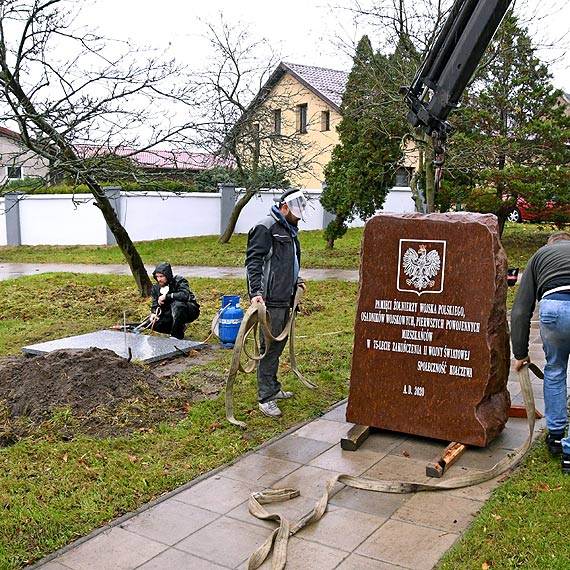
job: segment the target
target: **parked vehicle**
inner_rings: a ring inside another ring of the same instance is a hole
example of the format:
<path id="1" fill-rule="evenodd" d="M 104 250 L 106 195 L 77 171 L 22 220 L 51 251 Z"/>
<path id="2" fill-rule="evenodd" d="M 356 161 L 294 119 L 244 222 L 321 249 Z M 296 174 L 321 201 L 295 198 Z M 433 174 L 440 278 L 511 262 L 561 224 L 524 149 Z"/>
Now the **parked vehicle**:
<path id="1" fill-rule="evenodd" d="M 508 221 L 518 223 L 525 221 L 533 222 L 548 221 L 560 213 L 566 215 L 570 218 L 570 205 L 559 204 L 553 200 L 546 202 L 544 206 L 538 207 L 532 205 L 521 196 L 519 196 L 514 207 L 507 217 Z M 508 200 L 508 197 L 503 198 Z"/>

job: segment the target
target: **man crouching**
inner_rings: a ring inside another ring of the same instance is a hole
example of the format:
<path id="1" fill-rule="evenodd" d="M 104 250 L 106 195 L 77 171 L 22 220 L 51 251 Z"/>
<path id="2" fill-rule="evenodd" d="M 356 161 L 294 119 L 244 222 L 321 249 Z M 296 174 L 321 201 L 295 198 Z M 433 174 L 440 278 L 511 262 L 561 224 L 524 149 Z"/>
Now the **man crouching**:
<path id="1" fill-rule="evenodd" d="M 188 281 L 180 275 L 173 275 L 171 264 L 164 262 L 157 265 L 153 273 L 153 277 L 157 282 L 152 286 L 151 293 L 152 300 L 151 311 L 151 317 L 153 321 L 153 330 L 159 332 L 168 334 L 172 337 L 180 340 L 184 338 L 184 332 L 188 323 L 195 321 L 200 313 L 200 306 L 197 302 L 195 296 L 190 290 Z"/>

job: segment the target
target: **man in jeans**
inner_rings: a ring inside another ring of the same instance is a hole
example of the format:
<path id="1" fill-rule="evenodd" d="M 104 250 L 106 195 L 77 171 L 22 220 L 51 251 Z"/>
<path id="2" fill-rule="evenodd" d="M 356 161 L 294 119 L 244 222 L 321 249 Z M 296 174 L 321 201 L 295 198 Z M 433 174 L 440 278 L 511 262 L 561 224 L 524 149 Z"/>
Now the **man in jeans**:
<path id="1" fill-rule="evenodd" d="M 300 244 L 297 236 L 299 219 L 304 219 L 306 200 L 301 190 L 289 189 L 282 194 L 267 216 L 249 231 L 245 262 L 249 296 L 252 303 L 258 302 L 265 304 L 271 323 L 272 336 L 278 336 L 284 328 L 290 315 L 290 311 L 297 287 L 306 288 L 303 280 L 299 278 L 300 259 L 301 255 Z M 259 410 L 268 417 L 278 417 L 282 414 L 275 401 L 293 397 L 293 392 L 283 391 L 277 377 L 279 359 L 286 343 L 286 339 L 280 342 L 272 342 L 264 358 L 260 360 L 257 372 Z M 265 351 L 264 334 L 260 334 L 261 352 Z"/>
<path id="2" fill-rule="evenodd" d="M 549 452 L 555 455 L 562 454 L 562 472 L 570 475 L 570 437 L 564 437 L 568 423 L 567 408 L 567 370 L 570 351 L 570 232 L 555 232 L 548 240 L 547 245 L 543 246 L 531 257 L 523 274 L 511 313 L 511 338 L 515 360 L 514 367 L 518 373 L 523 365 L 530 362 L 528 353 L 530 330 L 530 324 L 536 301 L 540 301 L 539 311 L 540 331 L 546 362 L 544 373 L 544 392 L 546 425 L 548 430 L 546 442 Z"/>

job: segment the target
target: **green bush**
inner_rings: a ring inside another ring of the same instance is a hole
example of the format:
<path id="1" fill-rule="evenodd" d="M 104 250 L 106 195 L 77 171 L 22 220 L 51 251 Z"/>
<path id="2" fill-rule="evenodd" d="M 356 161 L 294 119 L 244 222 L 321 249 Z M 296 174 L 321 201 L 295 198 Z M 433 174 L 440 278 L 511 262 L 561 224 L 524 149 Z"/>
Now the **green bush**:
<path id="1" fill-rule="evenodd" d="M 65 184 L 55 185 L 50 185 L 44 180 L 40 178 L 11 181 L 0 190 L 0 195 L 10 192 L 18 191 L 30 194 L 80 194 L 84 193 L 89 194 L 90 192 L 87 186 L 83 184 L 79 185 L 69 185 Z M 156 191 L 182 193 L 185 192 L 196 192 L 197 188 L 192 182 L 180 181 L 165 179 L 157 179 L 151 181 L 138 183 L 121 181 L 122 182 L 109 182 L 101 183 L 102 187 L 115 186 L 120 187 L 123 191 L 134 192 Z"/>

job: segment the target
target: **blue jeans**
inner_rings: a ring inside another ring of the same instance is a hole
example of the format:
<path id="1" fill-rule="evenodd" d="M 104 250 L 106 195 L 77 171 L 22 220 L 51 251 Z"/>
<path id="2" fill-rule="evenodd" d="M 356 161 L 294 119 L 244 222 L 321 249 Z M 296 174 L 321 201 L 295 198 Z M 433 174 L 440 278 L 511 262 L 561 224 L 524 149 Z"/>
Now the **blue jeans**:
<path id="1" fill-rule="evenodd" d="M 540 325 L 540 333 L 546 360 L 543 389 L 544 393 L 546 425 L 549 431 L 561 433 L 565 430 L 568 424 L 567 405 L 567 370 L 570 351 L 570 296 L 553 294 L 544 298 L 540 303 L 539 313 Z M 562 441 L 563 452 L 570 455 L 570 437 L 564 437 Z"/>

